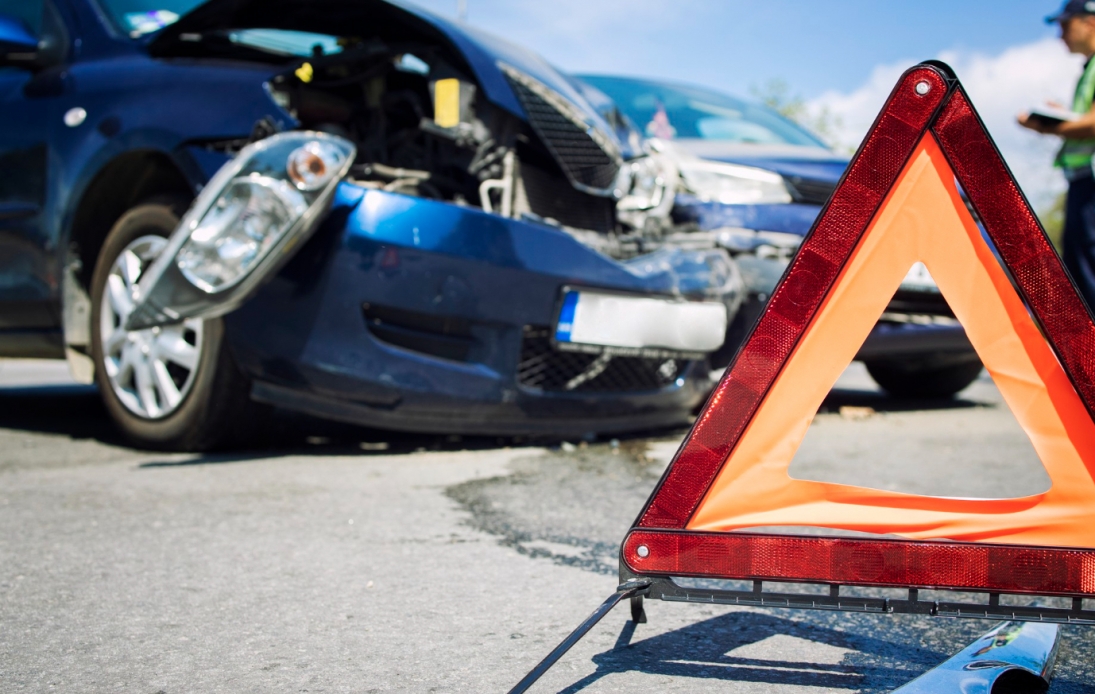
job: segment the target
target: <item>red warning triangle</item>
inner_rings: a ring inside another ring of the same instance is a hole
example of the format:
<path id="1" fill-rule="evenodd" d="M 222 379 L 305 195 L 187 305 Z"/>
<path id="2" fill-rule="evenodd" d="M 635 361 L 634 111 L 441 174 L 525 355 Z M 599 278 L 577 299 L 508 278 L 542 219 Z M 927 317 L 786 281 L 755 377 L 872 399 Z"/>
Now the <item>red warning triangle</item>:
<path id="1" fill-rule="evenodd" d="M 768 304 L 624 542 L 620 558 L 631 573 L 641 576 L 686 576 L 1082 595 L 1095 592 L 1095 324 L 962 88 L 945 65 L 926 63 L 909 70 L 902 78 Z M 818 407 L 845 367 L 850 363 L 913 263 L 924 262 L 1045 466 L 1053 485 L 1043 494 L 1011 499 L 962 499 L 930 497 L 790 478 L 788 469 Z M 895 536 L 905 539 L 779 535 L 742 532 L 760 526 L 809 526 Z M 959 194 L 959 185 L 982 220 L 990 246 Z"/>

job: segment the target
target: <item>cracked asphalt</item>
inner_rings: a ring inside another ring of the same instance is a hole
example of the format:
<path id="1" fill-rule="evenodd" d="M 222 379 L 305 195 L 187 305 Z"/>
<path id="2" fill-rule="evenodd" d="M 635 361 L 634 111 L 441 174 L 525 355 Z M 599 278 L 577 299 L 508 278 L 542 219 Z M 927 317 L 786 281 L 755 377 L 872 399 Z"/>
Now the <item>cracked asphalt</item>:
<path id="1" fill-rule="evenodd" d="M 586 443 L 558 441 L 536 446 L 505 440 L 397 435 L 284 416 L 260 450 L 204 457 L 127 449 L 115 436 L 93 390 L 72 385 L 57 364 L 0 360 L 0 689 L 6 692 L 74 691 L 105 692 L 487 692 L 507 690 L 614 589 L 618 544 L 674 452 L 685 431 Z M 540 692 L 887 692 L 935 666 L 993 625 L 973 621 L 735 608 L 647 602 L 648 624 L 634 626 L 623 608 L 609 615 L 534 688 Z M 794 476 L 926 493 L 995 497 L 1041 491 L 1049 482 L 1030 445 L 988 379 L 977 382 L 955 401 L 898 402 L 882 396 L 854 366 L 826 401 L 792 467 Z M 1094 632 L 1067 627 L 1051 693 L 1095 692 Z"/>

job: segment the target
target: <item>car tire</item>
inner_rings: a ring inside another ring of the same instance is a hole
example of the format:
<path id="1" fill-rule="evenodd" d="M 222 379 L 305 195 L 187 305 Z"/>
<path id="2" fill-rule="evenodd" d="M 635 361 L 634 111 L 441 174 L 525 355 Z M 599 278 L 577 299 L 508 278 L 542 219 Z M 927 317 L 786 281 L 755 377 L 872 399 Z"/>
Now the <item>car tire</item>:
<path id="1" fill-rule="evenodd" d="M 967 387 L 977 379 L 983 368 L 981 362 L 977 360 L 945 364 L 902 361 L 893 360 L 866 361 L 866 368 L 877 384 L 891 395 L 899 397 L 930 397 L 935 398 L 952 397 Z"/>
<path id="2" fill-rule="evenodd" d="M 91 279 L 91 348 L 98 388 L 107 411 L 128 440 L 136 446 L 161 450 L 204 451 L 245 441 L 255 421 L 249 383 L 236 366 L 227 348 L 222 319 L 188 321 L 182 324 L 139 331 L 123 331 L 120 326 L 124 320 L 127 291 L 158 254 L 177 225 L 187 204 L 180 199 L 154 199 L 133 207 L 117 221 L 105 239 Z"/>

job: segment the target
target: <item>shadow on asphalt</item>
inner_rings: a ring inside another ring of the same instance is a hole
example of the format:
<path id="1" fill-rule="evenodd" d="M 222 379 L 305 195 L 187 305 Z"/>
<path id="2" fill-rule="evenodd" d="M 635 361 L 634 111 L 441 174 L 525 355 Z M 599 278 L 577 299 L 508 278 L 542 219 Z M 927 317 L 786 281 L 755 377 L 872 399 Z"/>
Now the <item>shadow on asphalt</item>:
<path id="1" fill-rule="evenodd" d="M 794 620 L 760 612 L 734 611 L 693 623 L 683 628 L 642 640 L 643 626 L 626 621 L 612 649 L 592 657 L 597 670 L 561 691 L 565 694 L 583 692 L 611 674 L 631 672 L 718 681 L 850 690 L 866 694 L 890 692 L 949 659 L 956 652 L 996 624 L 970 620 L 922 620 L 897 623 L 880 630 L 878 619 L 844 613 L 798 613 Z M 1056 671 L 1048 694 L 1089 694 L 1093 693 L 1089 627 L 1063 627 Z M 801 661 L 789 659 L 787 651 L 775 650 L 784 660 L 734 655 L 735 650 L 777 635 L 796 637 L 817 644 L 848 650 L 839 663 L 816 663 L 805 656 Z M 993 688 L 1011 692 L 1046 691 L 1028 688 L 1031 681 L 1024 679 L 1018 689 Z M 873 637 L 871 633 L 892 635 L 892 639 Z"/>
<path id="2" fill-rule="evenodd" d="M 244 447 L 208 453 L 195 453 L 192 457 L 148 461 L 139 468 L 165 468 L 195 465 L 226 464 L 293 455 L 341 456 L 350 455 L 396 455 L 427 451 L 491 450 L 510 447 L 557 446 L 562 440 L 539 437 L 499 437 L 419 434 L 377 430 L 315 418 L 297 413 L 277 410 L 269 412 L 254 439 Z M 45 385 L 40 386 L 0 388 L 0 429 L 62 436 L 75 440 L 91 440 L 106 445 L 136 449 L 117 429 L 106 411 L 94 386 L 72 385 Z M 651 434 L 645 433 L 615 438 L 635 438 Z"/>
<path id="3" fill-rule="evenodd" d="M 948 655 L 921 648 L 912 654 L 901 644 L 756 612 L 731 612 L 633 643 L 633 637 L 641 634 L 643 627 L 630 621 L 626 622 L 612 650 L 593 656 L 596 671 L 561 691 L 566 694 L 583 691 L 603 678 L 614 673 L 637 672 L 654 675 L 775 685 L 792 685 L 861 691 L 890 691 L 947 659 Z M 776 635 L 791 636 L 857 653 L 856 662 L 827 663 L 734 656 L 733 651 Z M 893 657 L 899 653 L 909 669 L 894 669 Z M 862 662 L 864 656 L 881 664 L 877 668 Z"/>
<path id="4" fill-rule="evenodd" d="M 562 443 L 562 439 L 537 437 L 500 437 L 418 434 L 377 430 L 323 420 L 285 411 L 274 411 L 258 435 L 246 448 L 205 454 L 182 460 L 151 461 L 140 466 L 149 468 L 244 462 L 273 455 L 395 455 L 426 451 L 487 450 L 510 447 L 541 446 L 553 447 Z M 94 440 L 110 446 L 133 447 L 115 428 L 101 401 L 94 386 L 68 385 L 45 385 L 41 386 L 0 388 L 0 428 L 64 436 L 77 440 Z M 868 407 L 880 412 L 974 408 L 984 404 L 961 399 L 895 399 L 877 391 L 833 389 L 820 410 L 836 412 L 845 406 Z M 684 430 L 662 430 L 607 437 L 623 441 L 685 434 Z"/>
<path id="5" fill-rule="evenodd" d="M 113 426 L 94 386 L 72 385 L 46 385 L 42 386 L 0 388 L 0 428 L 66 436 L 73 439 L 93 439 L 109 445 L 125 445 L 123 438 Z"/>

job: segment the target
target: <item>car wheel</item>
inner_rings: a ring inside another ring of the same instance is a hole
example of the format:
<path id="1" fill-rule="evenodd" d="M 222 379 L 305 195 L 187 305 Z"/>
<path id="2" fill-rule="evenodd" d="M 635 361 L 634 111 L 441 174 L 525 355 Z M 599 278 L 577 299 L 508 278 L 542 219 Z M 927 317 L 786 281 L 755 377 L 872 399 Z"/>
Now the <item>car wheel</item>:
<path id="1" fill-rule="evenodd" d="M 945 364 L 893 360 L 867 361 L 866 368 L 873 379 L 889 394 L 900 397 L 952 397 L 975 381 L 983 369 L 979 360 Z"/>
<path id="2" fill-rule="evenodd" d="M 226 347 L 221 319 L 197 320 L 143 330 L 126 330 L 122 327 L 133 307 L 131 292 L 140 277 L 167 245 L 167 238 L 174 230 L 186 203 L 174 201 L 153 201 L 133 207 L 117 221 L 105 240 L 92 277 L 91 294 L 92 357 L 95 363 L 96 379 L 106 409 L 128 439 L 138 446 L 172 450 L 205 450 L 240 440 L 241 427 L 251 424 L 249 385 L 236 367 Z"/>

